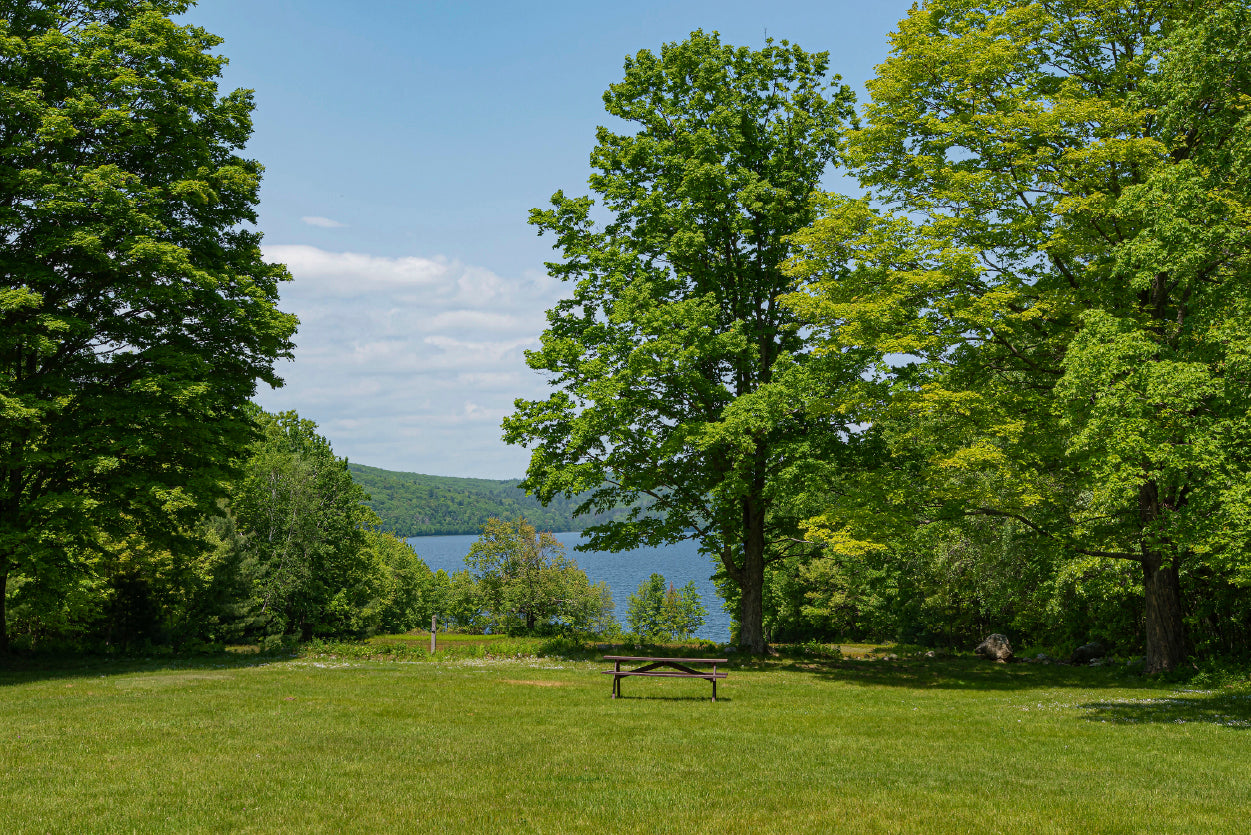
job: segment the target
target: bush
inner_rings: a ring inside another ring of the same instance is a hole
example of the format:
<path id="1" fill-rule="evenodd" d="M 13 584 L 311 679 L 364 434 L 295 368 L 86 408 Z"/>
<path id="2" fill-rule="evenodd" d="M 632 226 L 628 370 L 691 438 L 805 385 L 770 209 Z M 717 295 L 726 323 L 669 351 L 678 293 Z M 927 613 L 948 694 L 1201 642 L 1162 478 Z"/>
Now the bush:
<path id="1" fill-rule="evenodd" d="M 654 572 L 629 599 L 627 619 L 630 629 L 640 640 L 646 642 L 686 640 L 703 625 L 707 613 L 693 581 L 678 590 L 670 583 L 666 592 L 666 578 Z"/>

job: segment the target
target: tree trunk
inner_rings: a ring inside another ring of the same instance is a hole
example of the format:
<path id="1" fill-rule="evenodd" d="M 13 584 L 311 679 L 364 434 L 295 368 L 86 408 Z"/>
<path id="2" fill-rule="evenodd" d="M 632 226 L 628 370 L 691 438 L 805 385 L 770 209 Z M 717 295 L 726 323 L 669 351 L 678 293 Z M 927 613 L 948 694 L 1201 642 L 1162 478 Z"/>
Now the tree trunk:
<path id="1" fill-rule="evenodd" d="M 740 600 L 740 623 L 739 644 L 741 648 L 752 653 L 763 654 L 767 648 L 763 631 L 763 564 L 755 571 L 750 565 L 745 568 Z"/>
<path id="2" fill-rule="evenodd" d="M 1171 670 L 1185 661 L 1187 656 L 1181 605 L 1180 587 L 1175 555 L 1169 560 L 1163 551 L 1144 547 L 1142 560 L 1145 610 L 1146 649 L 1146 672 L 1153 673 Z M 1162 515 L 1164 510 L 1158 486 L 1154 481 L 1148 480 L 1139 487 L 1139 521 L 1145 534 Z"/>
<path id="3" fill-rule="evenodd" d="M 7 589 L 8 567 L 7 562 L 0 564 L 0 655 L 7 655 L 9 650 L 9 641 L 7 629 Z"/>
<path id="4" fill-rule="evenodd" d="M 764 543 L 764 515 L 753 501 L 745 501 L 744 506 L 745 525 L 744 534 L 744 563 L 741 575 L 740 624 L 739 644 L 741 648 L 756 654 L 763 654 L 768 649 L 763 627 Z"/>
<path id="5" fill-rule="evenodd" d="M 1153 673 L 1171 670 L 1186 660 L 1187 653 L 1185 644 L 1179 580 L 1176 564 L 1167 564 L 1159 552 L 1146 552 L 1142 563 L 1145 606 L 1146 650 L 1146 672 Z"/>

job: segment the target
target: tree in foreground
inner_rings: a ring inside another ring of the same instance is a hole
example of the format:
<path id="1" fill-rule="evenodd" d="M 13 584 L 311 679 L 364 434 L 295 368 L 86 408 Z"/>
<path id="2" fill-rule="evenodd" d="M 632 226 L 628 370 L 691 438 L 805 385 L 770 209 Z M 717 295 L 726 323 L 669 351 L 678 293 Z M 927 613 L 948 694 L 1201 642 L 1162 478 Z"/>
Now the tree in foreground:
<path id="1" fill-rule="evenodd" d="M 702 626 L 707 613 L 693 581 L 689 582 L 679 590 L 667 582 L 661 574 L 655 573 L 641 583 L 637 591 L 629 596 L 627 614 L 627 624 L 630 631 L 645 641 L 687 640 Z"/>
<path id="2" fill-rule="evenodd" d="M 254 220 L 261 166 L 237 155 L 251 134 L 251 98 L 244 90 L 219 97 L 215 81 L 226 59 L 211 54 L 220 39 L 169 19 L 190 5 L 176 0 L 123 3 L 102 0 L 4 2 L 0 25 L 0 602 L 0 625 L 8 577 L 75 573 L 70 554 L 96 552 L 137 532 L 151 542 L 184 549 L 196 522 L 222 493 L 230 461 L 253 431 L 243 410 L 259 379 L 275 385 L 274 358 L 289 356 L 296 321 L 275 308 L 284 267 L 263 262 L 258 235 L 241 226 Z M 0 649 L 7 643 L 7 627 L 0 629 Z"/>
<path id="3" fill-rule="evenodd" d="M 386 633 L 399 633 L 429 625 L 432 615 L 437 615 L 443 604 L 443 595 L 433 572 L 405 540 L 392 534 L 371 528 L 365 531 L 366 549 L 373 564 L 369 588 L 371 597 L 360 617 L 368 629 Z"/>
<path id="4" fill-rule="evenodd" d="M 489 617 L 493 628 L 499 630 L 521 627 L 532 633 L 537 627 L 562 626 L 574 632 L 602 631 L 611 619 L 612 605 L 611 597 L 604 583 L 591 584 L 585 573 L 565 555 L 565 547 L 549 532 L 538 532 L 521 517 L 511 522 L 493 518 L 484 525 L 482 534 L 472 547 L 465 561 L 476 577 L 479 604 Z"/>
<path id="5" fill-rule="evenodd" d="M 651 500 L 647 510 L 588 528 L 588 547 L 615 551 L 696 537 L 739 592 L 739 643 L 755 652 L 763 651 L 762 600 L 766 564 L 782 558 L 798 527 L 782 487 L 784 470 L 811 458 L 793 453 L 816 431 L 833 438 L 841 424 L 838 415 L 812 416 L 782 397 L 763 396 L 780 366 L 801 363 L 807 342 L 796 317 L 777 303 L 779 294 L 797 287 L 780 269 L 791 250 L 786 238 L 814 220 L 811 198 L 836 153 L 839 127 L 851 114 L 851 92 L 827 76 L 828 58 L 782 42 L 754 50 L 723 45 L 716 34 L 696 32 L 687 40 L 627 59 L 624 79 L 603 96 L 608 114 L 637 126 L 634 134 L 598 130 L 590 186 L 601 202 L 555 194 L 550 209 L 533 211 L 530 222 L 554 236 L 563 260 L 548 264 L 550 273 L 570 283 L 570 297 L 549 312 L 541 348 L 526 355 L 530 366 L 547 374 L 554 392 L 546 400 L 520 401 L 504 425 L 506 441 L 533 448 L 525 486 L 543 500 L 590 491 L 580 514 Z M 598 228 L 593 217 L 602 209 L 608 222 Z"/>
<path id="6" fill-rule="evenodd" d="M 242 477 L 232 492 L 231 507 L 243 538 L 244 566 L 252 591 L 252 613 L 261 632 L 298 635 L 306 640 L 314 636 L 361 631 L 360 613 L 375 595 L 375 578 L 381 578 L 372 549 L 386 546 L 367 535 L 367 529 L 378 525 L 378 519 L 365 504 L 369 496 L 353 481 L 345 459 L 336 457 L 328 441 L 317 433 L 315 424 L 291 411 L 274 415 L 255 410 L 261 436 L 250 448 Z"/>
<path id="7" fill-rule="evenodd" d="M 900 459 L 918 463 L 914 506 L 925 520 L 994 519 L 1008 536 L 1029 536 L 1070 560 L 1128 562 L 1141 568 L 1149 670 L 1173 669 L 1187 657 L 1181 578 L 1248 585 L 1250 435 L 1251 190 L 1247 174 L 1251 148 L 1245 104 L 1251 92 L 1251 18 L 1246 1 L 1160 2 L 934 0 L 901 21 L 892 54 L 871 83 L 866 127 L 852 139 L 849 158 L 864 184 L 896 213 L 878 213 L 868 201 L 833 200 L 805 243 L 796 274 L 820 279 L 811 296 L 794 298 L 794 306 L 837 347 L 860 346 L 909 355 L 917 362 L 894 373 L 895 391 L 877 415 Z"/>

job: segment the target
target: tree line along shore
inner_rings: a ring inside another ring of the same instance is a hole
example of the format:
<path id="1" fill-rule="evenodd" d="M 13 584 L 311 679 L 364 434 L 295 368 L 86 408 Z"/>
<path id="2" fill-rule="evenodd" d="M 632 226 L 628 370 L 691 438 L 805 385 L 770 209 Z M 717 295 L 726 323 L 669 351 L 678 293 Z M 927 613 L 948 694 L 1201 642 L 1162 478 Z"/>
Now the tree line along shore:
<path id="1" fill-rule="evenodd" d="M 369 496 L 368 506 L 376 513 L 385 529 L 403 538 L 434 535 L 477 535 L 490 518 L 513 519 L 521 515 L 541 531 L 581 531 L 604 520 L 624 515 L 624 510 L 578 516 L 574 512 L 582 497 L 555 497 L 546 506 L 520 488 L 521 479 L 495 480 L 438 476 L 387 470 L 349 462 L 348 467 L 353 479 Z"/>

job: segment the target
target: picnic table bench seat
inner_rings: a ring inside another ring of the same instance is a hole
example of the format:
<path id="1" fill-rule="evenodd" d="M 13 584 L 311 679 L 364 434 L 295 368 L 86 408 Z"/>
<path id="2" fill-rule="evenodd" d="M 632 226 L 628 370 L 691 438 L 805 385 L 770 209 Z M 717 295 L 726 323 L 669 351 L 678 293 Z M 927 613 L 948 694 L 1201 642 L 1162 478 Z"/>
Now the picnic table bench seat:
<path id="1" fill-rule="evenodd" d="M 622 677 L 633 676 L 687 678 L 699 678 L 712 682 L 712 701 L 716 701 L 716 680 L 727 678 L 728 673 L 716 671 L 716 665 L 726 663 L 728 659 L 692 658 L 672 658 L 604 655 L 604 660 L 614 662 L 614 669 L 601 671 L 613 677 L 612 699 L 620 695 L 620 684 Z M 622 662 L 645 662 L 642 666 L 625 670 L 621 669 Z M 712 671 L 693 669 L 690 664 L 712 664 Z M 657 669 L 664 667 L 671 669 Z"/>

